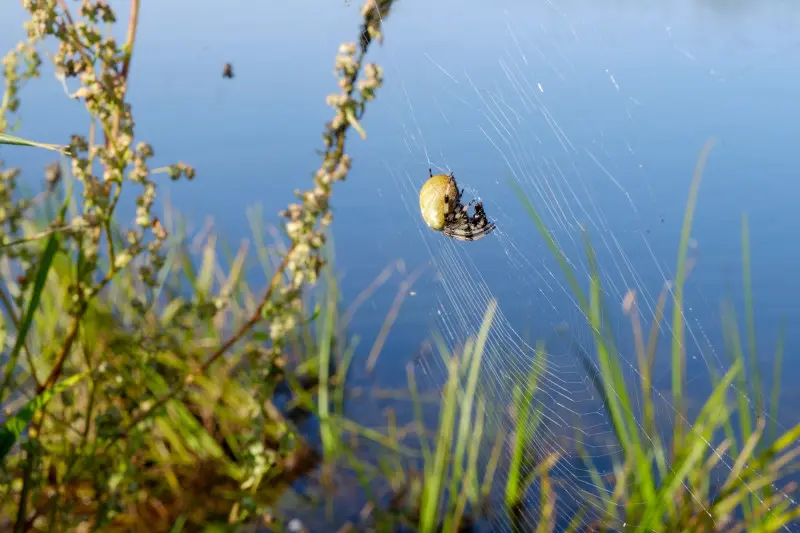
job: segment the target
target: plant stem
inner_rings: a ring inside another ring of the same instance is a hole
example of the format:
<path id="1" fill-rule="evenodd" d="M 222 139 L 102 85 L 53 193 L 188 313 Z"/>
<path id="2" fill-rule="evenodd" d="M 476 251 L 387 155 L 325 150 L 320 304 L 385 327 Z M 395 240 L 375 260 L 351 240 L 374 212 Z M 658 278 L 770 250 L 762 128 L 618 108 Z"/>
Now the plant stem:
<path id="1" fill-rule="evenodd" d="M 73 320 L 68 333 L 57 356 L 53 367 L 45 382 L 37 387 L 37 395 L 53 387 L 57 381 L 63 369 L 63 366 L 80 329 L 80 324 L 81 318 L 86 308 L 76 315 Z"/>
<path id="2" fill-rule="evenodd" d="M 74 319 L 53 367 L 46 381 L 42 384 L 37 386 L 36 392 L 37 396 L 54 386 L 60 376 L 63 366 L 80 329 L 80 312 Z M 24 473 L 23 486 L 20 495 L 20 500 L 14 529 L 14 533 L 20 533 L 25 530 L 26 523 L 25 518 L 27 502 L 27 495 L 30 489 L 31 477 L 35 460 L 35 452 L 28 450 L 26 456 L 26 463 Z M 44 419 L 44 411 L 46 407 L 36 413 L 29 435 L 32 440 L 37 439 Z"/>

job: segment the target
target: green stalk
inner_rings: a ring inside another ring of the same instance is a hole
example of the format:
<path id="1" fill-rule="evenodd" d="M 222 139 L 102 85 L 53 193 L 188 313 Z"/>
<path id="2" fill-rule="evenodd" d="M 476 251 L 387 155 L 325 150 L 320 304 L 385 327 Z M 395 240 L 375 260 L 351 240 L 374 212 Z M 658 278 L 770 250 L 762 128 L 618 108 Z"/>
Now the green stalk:
<path id="1" fill-rule="evenodd" d="M 683 221 L 677 261 L 675 285 L 673 292 L 674 300 L 672 323 L 673 334 L 671 359 L 672 363 L 672 394 L 677 414 L 675 422 L 673 440 L 674 451 L 679 449 L 683 430 L 683 418 L 685 414 L 685 404 L 683 394 L 684 370 L 685 366 L 683 296 L 686 268 L 687 251 L 691 233 L 692 222 L 700 184 L 709 153 L 714 143 L 714 138 L 707 141 L 702 150 L 696 166 L 690 190 Z"/>

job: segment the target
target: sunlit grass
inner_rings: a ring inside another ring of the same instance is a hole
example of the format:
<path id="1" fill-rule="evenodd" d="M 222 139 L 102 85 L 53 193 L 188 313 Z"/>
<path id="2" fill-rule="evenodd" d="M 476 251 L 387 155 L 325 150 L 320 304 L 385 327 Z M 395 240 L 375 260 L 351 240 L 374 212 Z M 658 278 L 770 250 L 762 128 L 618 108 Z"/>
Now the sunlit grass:
<path id="1" fill-rule="evenodd" d="M 742 233 L 745 295 L 750 356 L 749 377 L 736 321 L 731 308 L 725 308 L 723 324 L 731 365 L 720 379 L 715 379 L 713 391 L 693 421 L 688 421 L 685 406 L 685 341 L 683 310 L 683 289 L 686 277 L 687 251 L 700 180 L 711 146 L 709 141 L 701 154 L 692 184 L 682 229 L 675 283 L 672 289 L 672 398 L 674 410 L 670 424 L 673 430 L 671 443 L 662 443 L 655 429 L 653 396 L 650 391 L 651 368 L 663 300 L 659 300 L 648 349 L 644 345 L 637 315 L 633 314 L 633 326 L 641 384 L 641 406 L 633 406 L 632 395 L 621 371 L 621 360 L 602 318 L 604 312 L 599 272 L 587 233 L 585 245 L 589 266 L 589 297 L 585 295 L 559 247 L 518 185 L 513 184 L 534 223 L 558 260 L 583 310 L 594 336 L 598 370 L 594 373 L 595 362 L 586 354 L 579 354 L 602 399 L 622 453 L 615 467 L 614 483 L 608 488 L 591 463 L 593 458 L 583 455 L 598 491 L 589 497 L 598 529 L 633 531 L 777 531 L 800 516 L 800 510 L 784 492 L 773 489 L 798 469 L 800 424 L 776 436 L 777 392 L 772 395 L 772 438 L 766 439 L 764 432 L 766 421 L 760 390 L 760 379 L 755 362 L 755 333 L 749 262 L 749 234 L 745 218 Z M 724 461 L 726 476 L 721 486 L 713 491 L 710 483 Z M 782 347 L 780 342 L 773 386 L 778 388 Z M 739 435 L 733 431 L 730 420 L 736 413 L 739 423 Z M 642 426 L 636 416 L 641 410 L 646 422 Z M 610 501 L 603 501 L 603 494 L 613 495 Z M 716 440 L 720 432 L 726 436 L 721 442 Z M 755 399 L 755 413 L 751 409 L 753 395 Z M 752 415 L 759 421 L 754 427 Z M 659 475 L 654 475 L 654 461 Z"/>

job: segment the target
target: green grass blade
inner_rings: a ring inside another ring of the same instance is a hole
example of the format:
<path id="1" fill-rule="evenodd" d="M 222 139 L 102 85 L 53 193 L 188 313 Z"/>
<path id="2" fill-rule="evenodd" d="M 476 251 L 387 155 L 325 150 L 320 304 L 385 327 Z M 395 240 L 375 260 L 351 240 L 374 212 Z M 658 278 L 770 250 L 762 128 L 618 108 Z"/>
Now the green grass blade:
<path id="1" fill-rule="evenodd" d="M 592 458 L 587 451 L 583 441 L 583 437 L 577 430 L 575 440 L 577 454 L 585 466 L 591 481 L 590 488 L 585 491 L 583 495 L 585 504 L 584 508 L 593 508 L 605 514 L 604 519 L 607 522 L 616 522 L 618 518 L 617 515 L 619 508 L 613 498 L 609 497 L 607 485 L 601 476 Z"/>
<path id="2" fill-rule="evenodd" d="M 752 533 L 771 533 L 785 528 L 789 523 L 796 522 L 800 515 L 800 507 L 793 507 L 788 511 L 767 517 L 763 523 L 755 524 L 750 531 Z"/>
<path id="3" fill-rule="evenodd" d="M 326 457 L 330 458 L 337 448 L 337 441 L 333 427 L 331 423 L 329 409 L 329 374 L 332 343 L 335 332 L 336 296 L 333 276 L 330 276 L 328 282 L 330 286 L 323 322 L 321 337 L 319 347 L 319 375 L 318 398 L 318 414 L 320 422 L 320 430 L 324 453 Z"/>
<path id="4" fill-rule="evenodd" d="M 505 498 L 506 510 L 510 514 L 523 498 L 527 485 L 522 479 L 523 460 L 530 440 L 539 422 L 539 411 L 534 405 L 533 399 L 537 388 L 538 380 L 546 360 L 543 346 L 539 344 L 536 349 L 536 358 L 533 362 L 528 377 L 527 388 L 515 387 L 514 406 L 517 416 L 511 462 L 509 468 L 506 484 Z"/>
<path id="5" fill-rule="evenodd" d="M 738 328 L 736 324 L 736 318 L 730 306 L 724 306 L 722 311 L 723 319 L 723 330 L 725 341 L 733 362 L 744 368 L 745 364 Z M 737 378 L 737 386 L 735 390 L 735 395 L 738 405 L 738 412 L 740 425 L 741 439 L 743 444 L 752 432 L 752 422 L 750 414 L 750 407 L 746 377 L 743 372 Z M 749 513 L 750 509 L 749 505 L 745 503 L 745 512 Z"/>
<path id="6" fill-rule="evenodd" d="M 608 409 L 617 435 L 622 437 L 620 444 L 625 451 L 625 456 L 635 461 L 637 481 L 636 488 L 639 497 L 648 502 L 654 497 L 656 488 L 648 452 L 643 447 L 630 396 L 619 361 L 619 355 L 612 343 L 610 350 L 608 344 L 609 334 L 603 334 L 607 329 L 602 325 L 608 323 L 603 317 L 602 295 L 596 258 L 587 233 L 584 231 L 584 239 L 590 270 L 590 322 L 594 335 L 602 377 L 601 384 L 606 390 L 605 398 L 609 400 Z"/>
<path id="7" fill-rule="evenodd" d="M 720 499 L 724 497 L 730 492 L 737 489 L 749 479 L 774 466 L 773 459 L 791 445 L 796 443 L 800 437 L 800 423 L 788 430 L 765 450 L 759 454 L 756 458 L 750 461 L 740 474 L 729 487 L 724 487 L 719 496 Z"/>
<path id="8" fill-rule="evenodd" d="M 519 184 L 511 180 L 510 185 L 517 195 L 542 236 L 551 252 L 558 262 L 585 316 L 591 321 L 592 311 L 585 295 L 578 282 L 574 272 L 570 266 L 566 257 L 544 224 L 540 216 L 527 197 Z M 620 424 L 620 419 L 618 415 L 618 408 L 607 394 L 604 402 L 613 412 L 615 430 L 620 443 L 629 449 L 627 428 Z M 600 386 L 603 381 L 598 379 L 594 382 Z M 595 334 L 596 340 L 599 339 L 599 329 Z"/>
<path id="9" fill-rule="evenodd" d="M 628 454 L 637 453 L 639 466 L 639 472 L 645 482 L 642 486 L 645 490 L 642 496 L 646 498 L 652 496 L 652 473 L 649 466 L 645 467 L 645 457 L 641 446 L 634 444 L 639 441 L 626 387 L 619 371 L 614 364 L 616 352 L 609 352 L 606 340 L 603 336 L 602 317 L 603 313 L 600 297 L 600 285 L 593 253 L 588 237 L 584 234 L 587 252 L 593 269 L 590 281 L 591 301 L 587 300 L 567 259 L 544 224 L 539 214 L 529 201 L 520 185 L 511 179 L 510 185 L 515 192 L 558 262 L 582 310 L 592 326 L 601 367 L 602 378 L 594 381 L 603 387 L 610 387 L 609 379 L 614 382 L 614 389 L 606 392 L 605 396 L 607 408 L 611 416 L 614 428 L 621 445 Z"/>
<path id="10" fill-rule="evenodd" d="M 710 396 L 701 410 L 694 427 L 680 449 L 679 459 L 661 485 L 656 496 L 652 500 L 648 500 L 646 509 L 641 520 L 636 525 L 636 531 L 640 533 L 662 530 L 662 520 L 667 511 L 667 507 L 676 501 L 675 495 L 682 486 L 686 477 L 701 460 L 708 447 L 709 440 L 728 415 L 728 411 L 725 405 L 725 395 L 734 378 L 741 370 L 741 364 L 738 360 L 731 367 Z"/>
<path id="11" fill-rule="evenodd" d="M 678 414 L 674 428 L 674 446 L 679 448 L 683 428 L 680 422 L 681 416 L 685 414 L 685 409 L 683 395 L 684 368 L 685 364 L 683 304 L 683 294 L 686 271 L 686 263 L 693 217 L 698 195 L 700 183 L 709 153 L 714 143 L 714 139 L 710 138 L 705 144 L 698 159 L 690 189 L 682 225 L 673 293 L 674 303 L 673 307 L 672 328 L 673 332 L 671 356 L 672 362 L 672 394 L 675 407 Z"/>
<path id="12" fill-rule="evenodd" d="M 588 302 L 565 255 L 556 242 L 542 220 L 540 216 L 525 194 L 521 186 L 514 180 L 509 181 L 511 187 L 522 203 L 529 216 L 533 221 L 546 243 L 549 249 L 558 262 L 562 271 L 567 279 L 573 293 L 578 300 L 579 306 L 588 317 Z"/>
<path id="13" fill-rule="evenodd" d="M 500 459 L 502 453 L 504 449 L 505 437 L 506 434 L 504 429 L 499 429 L 496 434 L 495 443 L 491 452 L 490 457 L 484 472 L 483 479 L 480 485 L 480 489 L 479 498 L 483 501 L 489 501 L 490 496 L 493 483 Z"/>
<path id="14" fill-rule="evenodd" d="M 56 232 L 50 235 L 39 263 L 30 298 L 28 302 L 11 352 L 8 358 L 4 380 L 0 388 L 0 404 L 4 403 L 6 396 L 6 391 L 13 377 L 17 362 L 28 333 L 33 323 L 33 319 L 36 312 L 55 256 L 59 249 L 60 241 L 60 234 Z M 72 183 L 60 211 L 59 216 L 64 217 L 71 198 Z"/>
<path id="15" fill-rule="evenodd" d="M 566 529 L 564 533 L 577 533 L 583 522 L 584 517 L 586 513 L 585 508 L 580 508 L 573 517 Z"/>
<path id="16" fill-rule="evenodd" d="M 173 524 L 172 529 L 171 527 L 170 533 L 182 533 L 185 524 L 187 520 L 187 516 L 184 514 L 180 514 Z"/>
<path id="17" fill-rule="evenodd" d="M 458 432 L 454 457 L 453 474 L 451 478 L 451 491 L 453 495 L 458 494 L 458 485 L 464 472 L 463 461 L 468 443 L 474 439 L 473 416 L 473 403 L 475 399 L 483 354 L 491 325 L 497 308 L 496 300 L 492 300 L 489 304 L 474 347 L 471 351 L 469 368 L 466 387 L 463 396 L 463 400 L 460 405 L 460 413 L 458 425 Z"/>
<path id="18" fill-rule="evenodd" d="M 782 324 L 779 332 L 775 355 L 770 403 L 770 417 L 768 433 L 770 442 L 774 442 L 777 437 L 777 421 L 780 395 L 781 377 L 782 364 L 784 351 L 785 333 L 784 325 Z"/>
<path id="19" fill-rule="evenodd" d="M 745 213 L 742 218 L 742 247 L 743 281 L 745 295 L 745 302 L 746 324 L 747 331 L 750 363 L 750 369 L 752 385 L 755 397 L 756 411 L 756 416 L 761 416 L 765 413 L 764 408 L 764 398 L 761 389 L 761 381 L 758 370 L 753 296 L 752 294 L 750 240 L 748 217 Z"/>
<path id="20" fill-rule="evenodd" d="M 13 145 L 31 147 L 40 148 L 59 152 L 60 153 L 67 154 L 68 150 L 68 146 L 45 143 L 41 143 L 34 141 L 32 141 L 18 137 L 3 133 L 0 133 L 0 145 Z"/>
<path id="21" fill-rule="evenodd" d="M 430 533 L 436 529 L 438 512 L 443 495 L 444 479 L 449 466 L 450 452 L 457 408 L 457 398 L 459 375 L 458 361 L 454 356 L 450 361 L 448 367 L 448 380 L 446 384 L 440 413 L 438 439 L 433 464 L 425 464 L 425 478 L 420 507 L 420 533 Z"/>
<path id="22" fill-rule="evenodd" d="M 424 431 L 424 421 L 421 402 L 419 394 L 413 367 L 408 365 L 407 370 L 407 378 L 409 391 L 411 399 L 414 419 L 417 425 L 417 430 L 422 456 L 423 454 L 423 464 L 430 464 L 432 459 L 430 446 Z"/>
<path id="23" fill-rule="evenodd" d="M 46 390 L 26 403 L 16 414 L 8 418 L 0 428 L 0 460 L 4 459 L 29 423 L 32 419 L 36 411 L 45 406 L 53 396 L 67 389 L 72 387 L 84 378 L 86 373 L 74 375 L 59 382 L 51 389 Z"/>

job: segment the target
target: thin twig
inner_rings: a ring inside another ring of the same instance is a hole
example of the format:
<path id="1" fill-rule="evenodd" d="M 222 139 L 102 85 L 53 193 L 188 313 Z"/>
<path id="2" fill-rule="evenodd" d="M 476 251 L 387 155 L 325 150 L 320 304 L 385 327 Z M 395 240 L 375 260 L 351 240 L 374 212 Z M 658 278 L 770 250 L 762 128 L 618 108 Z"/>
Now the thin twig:
<path id="1" fill-rule="evenodd" d="M 123 81 L 127 82 L 128 74 L 133 51 L 138 23 L 138 19 L 140 4 L 140 0 L 131 0 L 131 13 L 126 38 L 126 42 L 125 46 L 126 54 L 123 63 L 121 74 Z M 127 86 L 123 86 L 123 91 L 127 91 Z"/>
<path id="2" fill-rule="evenodd" d="M 62 232 L 73 228 L 72 224 L 65 225 L 52 228 L 28 236 L 4 243 L 0 248 L 1 249 L 29 243 L 51 236 L 52 234 Z"/>

